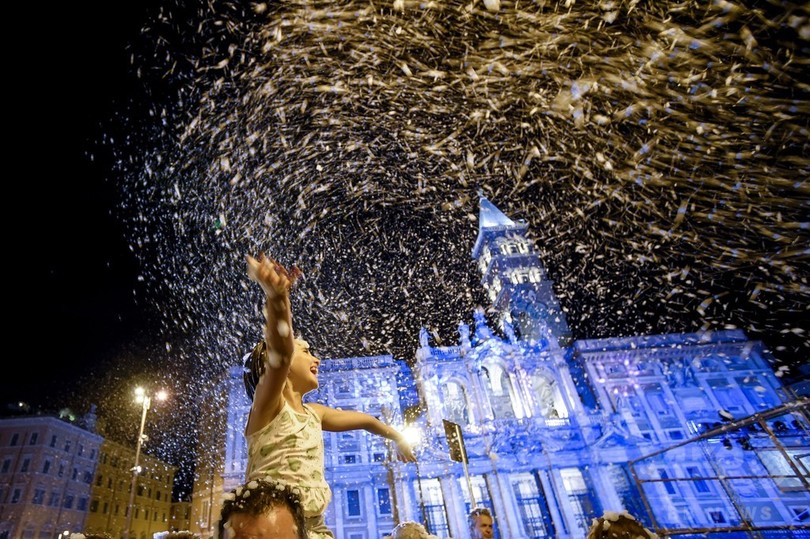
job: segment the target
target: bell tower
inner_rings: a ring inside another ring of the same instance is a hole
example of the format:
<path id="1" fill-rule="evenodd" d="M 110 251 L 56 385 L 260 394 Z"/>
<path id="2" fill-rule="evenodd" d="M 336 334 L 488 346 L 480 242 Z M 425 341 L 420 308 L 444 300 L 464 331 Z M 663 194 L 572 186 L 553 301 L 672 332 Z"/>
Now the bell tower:
<path id="1" fill-rule="evenodd" d="M 528 224 L 522 220 L 516 222 L 505 215 L 487 199 L 481 195 L 479 215 L 479 232 L 472 254 L 482 275 L 482 284 L 499 316 L 502 327 L 508 334 L 512 329 L 516 338 L 523 342 L 564 347 L 570 344 L 571 336 L 564 313 L 553 290 L 553 283 L 548 277 L 533 242 L 527 237 Z"/>

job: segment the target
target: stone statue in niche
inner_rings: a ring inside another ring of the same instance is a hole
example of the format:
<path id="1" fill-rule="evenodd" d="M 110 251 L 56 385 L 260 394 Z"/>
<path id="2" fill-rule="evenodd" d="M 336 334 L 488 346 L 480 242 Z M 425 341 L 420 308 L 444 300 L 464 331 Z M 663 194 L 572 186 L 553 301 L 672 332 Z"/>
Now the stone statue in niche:
<path id="1" fill-rule="evenodd" d="M 667 379 L 670 386 L 675 387 L 696 386 L 697 384 L 694 374 L 688 362 L 680 359 L 676 359 L 669 364 L 668 367 Z"/>
<path id="2" fill-rule="evenodd" d="M 427 330 L 424 326 L 420 328 L 419 337 L 420 347 L 425 348 L 429 346 L 429 335 Z"/>
<path id="3" fill-rule="evenodd" d="M 510 343 L 513 344 L 517 343 L 517 337 L 513 326 L 510 320 L 504 318 L 502 323 L 505 335 Z"/>
<path id="4" fill-rule="evenodd" d="M 460 338 L 460 344 L 466 347 L 471 346 L 470 335 L 470 329 L 468 324 L 461 322 L 458 327 Z"/>

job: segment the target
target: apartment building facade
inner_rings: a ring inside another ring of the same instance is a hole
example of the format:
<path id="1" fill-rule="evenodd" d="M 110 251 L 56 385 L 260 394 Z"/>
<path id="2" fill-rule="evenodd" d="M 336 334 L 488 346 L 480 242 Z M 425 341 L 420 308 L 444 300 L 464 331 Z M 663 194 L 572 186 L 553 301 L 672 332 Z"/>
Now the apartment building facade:
<path id="1" fill-rule="evenodd" d="M 72 533 L 99 533 L 115 538 L 124 537 L 135 453 L 134 449 L 104 438 L 95 432 L 95 413 L 93 409 L 79 420 L 66 416 L 25 415 L 0 419 L 0 539 L 27 539 L 54 538 Z M 142 452 L 140 459 L 141 472 L 137 477 L 130 529 L 131 539 L 151 539 L 154 533 L 169 530 L 179 517 L 172 518 L 172 491 L 177 468 Z M 179 520 L 188 527 L 187 520 Z"/>

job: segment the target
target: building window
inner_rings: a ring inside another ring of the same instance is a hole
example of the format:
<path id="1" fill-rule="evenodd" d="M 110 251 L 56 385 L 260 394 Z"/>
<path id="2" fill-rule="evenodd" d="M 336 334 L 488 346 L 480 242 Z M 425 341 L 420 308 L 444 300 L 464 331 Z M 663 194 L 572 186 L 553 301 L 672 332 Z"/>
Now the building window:
<path id="1" fill-rule="evenodd" d="M 422 480 L 422 486 L 423 504 L 427 522 L 424 523 L 428 529 L 430 533 L 441 537 L 445 537 L 449 536 L 449 528 L 445 505 L 439 481 L 436 479 Z"/>
<path id="2" fill-rule="evenodd" d="M 550 524 L 543 516 L 549 514 L 545 499 L 538 488 L 538 484 L 534 477 L 529 474 L 519 474 L 513 484 L 513 489 L 516 495 L 516 499 L 524 529 L 527 537 L 537 538 L 550 537 L 553 535 L 549 532 Z"/>
<path id="3" fill-rule="evenodd" d="M 759 411 L 771 408 L 779 404 L 779 400 L 773 391 L 755 377 L 754 376 L 737 379 L 737 381 L 748 401 L 755 409 Z"/>
<path id="4" fill-rule="evenodd" d="M 801 478 L 797 477 L 796 473 L 780 451 L 776 450 L 765 450 L 756 452 L 758 457 L 767 470 L 775 485 L 783 492 L 800 491 L 804 491 Z M 788 450 L 788 455 L 795 460 L 796 456 L 794 451 Z"/>
<path id="5" fill-rule="evenodd" d="M 35 489 L 32 499 L 32 503 L 36 505 L 42 505 L 44 501 L 44 497 L 45 493 L 44 489 Z"/>
<path id="6" fill-rule="evenodd" d="M 9 472 L 10 467 L 11 463 L 11 459 L 5 459 L 2 464 L 2 468 L 0 468 L 0 472 L 4 473 L 4 474 Z"/>
<path id="7" fill-rule="evenodd" d="M 693 479 L 693 483 L 695 490 L 699 493 L 709 493 L 710 489 L 708 485 L 704 479 L 703 481 L 700 471 L 697 467 L 687 467 L 688 476 Z"/>
<path id="8" fill-rule="evenodd" d="M 10 442 L 10 446 L 16 446 L 19 440 L 19 435 L 18 433 L 14 433 L 11 438 Z"/>
<path id="9" fill-rule="evenodd" d="M 607 377 L 612 378 L 626 378 L 628 374 L 627 375 L 627 370 L 624 364 L 618 363 L 609 363 L 604 366 L 605 372 Z"/>
<path id="10" fill-rule="evenodd" d="M 20 499 L 21 495 L 21 489 L 17 488 L 15 488 L 12 492 L 11 503 L 18 503 Z"/>
<path id="11" fill-rule="evenodd" d="M 373 462 L 378 463 L 386 462 L 385 461 L 385 453 L 380 452 L 377 452 L 373 453 Z"/>
<path id="12" fill-rule="evenodd" d="M 507 373 L 496 365 L 491 367 L 482 369 L 483 378 L 495 419 L 506 419 L 515 418 L 515 413 L 512 405 L 511 394 L 511 383 Z"/>
<path id="13" fill-rule="evenodd" d="M 38 433 L 36 432 L 32 432 L 29 439 L 29 445 L 36 445 L 38 438 Z"/>
<path id="14" fill-rule="evenodd" d="M 723 524 L 727 522 L 724 514 L 722 511 L 712 510 L 714 511 L 709 511 L 709 515 L 713 523 L 718 524 Z"/>
<path id="15" fill-rule="evenodd" d="M 461 385 L 458 382 L 452 381 L 445 386 L 444 395 L 444 408 L 447 415 L 447 419 L 453 422 L 461 425 L 465 425 L 469 423 L 466 393 Z"/>
<path id="16" fill-rule="evenodd" d="M 489 498 L 487 487 L 483 476 L 471 476 L 470 479 L 475 496 L 476 502 L 478 505 L 485 506 L 491 509 L 491 501 Z M 473 508 L 471 504 L 471 499 L 469 491 L 469 486 L 467 482 L 463 480 L 459 480 L 459 485 L 462 491 L 465 505 L 463 513 L 468 514 Z"/>
<path id="17" fill-rule="evenodd" d="M 790 509 L 794 516 L 794 522 L 806 522 L 810 521 L 810 507 L 791 507 Z"/>
<path id="18" fill-rule="evenodd" d="M 357 456 L 353 454 L 349 454 L 351 455 L 343 455 L 341 456 L 341 460 L 343 464 L 356 464 L 357 462 Z"/>
<path id="19" fill-rule="evenodd" d="M 662 483 L 667 493 L 671 495 L 676 495 L 677 493 L 675 486 L 672 481 L 669 480 L 669 476 L 666 469 L 660 468 L 658 470 L 659 477 L 662 481 Z"/>
<path id="20" fill-rule="evenodd" d="M 508 277 L 511 283 L 515 285 L 526 283 L 539 283 L 542 279 L 542 274 L 538 268 L 534 267 L 518 267 L 508 272 Z"/>
<path id="21" fill-rule="evenodd" d="M 522 237 L 515 236 L 510 238 L 503 237 L 495 239 L 495 243 L 502 255 L 519 254 L 528 254 L 530 251 L 528 241 Z"/>
<path id="22" fill-rule="evenodd" d="M 72 509 L 74 501 L 74 495 L 70 494 L 66 494 L 64 498 L 63 504 L 63 508 L 68 509 Z"/>
<path id="23" fill-rule="evenodd" d="M 720 372 L 723 370 L 720 362 L 713 358 L 707 358 L 703 360 L 702 359 L 700 369 L 705 372 Z M 728 361 L 728 357 L 724 357 L 724 361 Z"/>
<path id="24" fill-rule="evenodd" d="M 59 504 L 60 497 L 59 492 L 53 491 L 52 491 L 49 498 L 48 505 L 48 506 L 53 507 L 57 507 Z"/>
<path id="25" fill-rule="evenodd" d="M 30 458 L 24 458 L 22 462 L 22 464 L 20 470 L 21 473 L 25 473 L 28 471 L 30 464 Z"/>
<path id="26" fill-rule="evenodd" d="M 57 437 L 56 435 L 52 435 L 50 443 L 50 447 L 55 447 L 57 443 Z"/>
<path id="27" fill-rule="evenodd" d="M 49 471 L 51 466 L 51 461 L 49 460 L 45 460 L 43 463 L 42 473 L 46 475 Z"/>
<path id="28" fill-rule="evenodd" d="M 744 412 L 744 410 L 740 405 L 743 399 L 739 391 L 729 385 L 725 379 L 717 379 L 713 380 L 709 380 L 708 383 L 720 407 L 734 414 Z"/>
<path id="29" fill-rule="evenodd" d="M 353 490 L 346 490 L 347 508 L 347 513 L 349 517 L 361 517 L 361 511 L 360 494 L 359 490 Z"/>
<path id="30" fill-rule="evenodd" d="M 86 511 L 87 509 L 88 503 L 88 499 L 84 497 L 78 499 L 77 510 L 82 511 Z"/>
<path id="31" fill-rule="evenodd" d="M 592 495 L 593 491 L 589 486 L 586 478 L 578 468 L 565 468 L 560 470 L 560 474 L 564 488 L 568 496 L 570 506 L 573 511 L 577 526 L 582 534 L 586 534 L 590 527 L 591 520 L 601 515 L 602 511 L 597 499 Z"/>
<path id="32" fill-rule="evenodd" d="M 673 408 L 677 406 L 675 403 L 668 400 L 664 391 L 659 384 L 653 384 L 644 388 L 648 404 L 652 412 L 659 417 L 667 417 L 673 415 Z"/>
<path id="33" fill-rule="evenodd" d="M 99 501 L 98 499 L 93 499 L 90 504 L 90 511 L 94 513 L 98 511 L 98 507 Z"/>
<path id="34" fill-rule="evenodd" d="M 390 490 L 387 488 L 378 488 L 377 491 L 378 513 L 381 515 L 392 515 L 392 507 L 390 494 Z"/>

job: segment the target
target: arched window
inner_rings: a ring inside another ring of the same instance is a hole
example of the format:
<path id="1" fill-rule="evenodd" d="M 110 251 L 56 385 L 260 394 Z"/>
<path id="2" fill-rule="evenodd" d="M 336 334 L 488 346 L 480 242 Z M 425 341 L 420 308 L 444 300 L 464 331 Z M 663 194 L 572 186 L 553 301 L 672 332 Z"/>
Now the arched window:
<path id="1" fill-rule="evenodd" d="M 567 408 L 564 402 L 556 380 L 549 376 L 539 373 L 535 373 L 532 377 L 533 388 L 536 400 L 540 413 L 543 417 L 548 419 L 565 418 L 569 416 Z"/>
<path id="2" fill-rule="evenodd" d="M 512 402 L 512 389 L 508 374 L 499 366 L 494 365 L 482 369 L 483 380 L 495 418 L 499 419 L 512 418 L 516 417 Z"/>
<path id="3" fill-rule="evenodd" d="M 459 382 L 451 381 L 446 384 L 444 391 L 444 408 L 447 419 L 457 424 L 464 425 L 469 423 L 469 419 L 466 392 Z"/>

